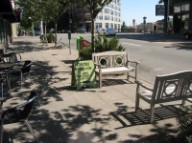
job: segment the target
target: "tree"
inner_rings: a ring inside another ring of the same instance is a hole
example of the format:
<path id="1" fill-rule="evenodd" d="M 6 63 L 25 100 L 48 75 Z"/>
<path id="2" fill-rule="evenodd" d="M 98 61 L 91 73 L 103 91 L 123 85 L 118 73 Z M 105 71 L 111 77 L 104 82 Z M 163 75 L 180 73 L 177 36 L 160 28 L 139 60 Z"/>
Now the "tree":
<path id="1" fill-rule="evenodd" d="M 89 11 L 91 18 L 91 38 L 92 48 L 92 52 L 95 52 L 94 41 L 94 23 L 95 19 L 98 14 L 103 8 L 103 7 L 108 4 L 113 0 L 79 0 L 80 3 L 83 4 L 84 7 L 86 5 Z"/>
<path id="2" fill-rule="evenodd" d="M 124 32 L 125 32 L 127 27 L 125 22 L 124 20 L 121 27 L 121 31 Z"/>
<path id="3" fill-rule="evenodd" d="M 55 47 L 57 43 L 57 24 L 59 19 L 62 15 L 68 8 L 69 5 L 71 1 L 69 0 L 26 0 L 18 0 L 18 5 L 22 8 L 23 14 L 26 17 L 33 16 L 32 20 L 38 20 L 39 22 L 42 21 L 45 23 L 45 30 L 46 28 L 47 23 L 52 22 L 56 23 L 55 24 Z M 45 31 L 45 36 L 46 34 L 46 29 Z M 29 11 L 31 12 L 28 12 Z"/>
<path id="4" fill-rule="evenodd" d="M 33 14 L 34 12 L 34 11 L 33 7 L 29 6 L 33 4 L 33 0 L 30 1 L 18 0 L 17 3 L 19 5 L 22 12 L 22 15 L 20 24 L 25 30 L 31 28 L 32 26 L 32 24 L 35 18 Z M 31 29 L 32 31 L 33 33 L 33 29 Z"/>
<path id="5" fill-rule="evenodd" d="M 57 26 L 59 18 L 60 18 L 65 11 L 67 11 L 70 0 L 42 0 L 44 1 L 44 5 L 45 9 L 44 10 L 45 14 L 44 18 L 48 20 L 49 21 L 53 21 L 55 24 L 55 47 L 57 43 Z"/>

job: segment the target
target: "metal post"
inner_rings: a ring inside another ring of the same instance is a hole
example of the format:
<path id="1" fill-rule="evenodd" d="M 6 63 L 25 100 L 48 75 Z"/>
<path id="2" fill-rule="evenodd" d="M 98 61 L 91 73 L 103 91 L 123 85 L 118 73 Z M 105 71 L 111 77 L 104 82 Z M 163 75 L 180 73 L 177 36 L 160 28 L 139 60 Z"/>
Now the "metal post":
<path id="1" fill-rule="evenodd" d="M 144 30 L 144 35 L 145 33 L 145 26 L 147 17 L 144 16 L 143 19 L 143 24 L 144 28 L 143 26 Z"/>
<path id="2" fill-rule="evenodd" d="M 169 34 L 169 0 L 167 0 L 167 34 Z"/>
<path id="3" fill-rule="evenodd" d="M 70 45 L 71 35 L 71 15 L 70 17 L 71 9 L 71 3 L 69 6 L 69 29 L 68 33 L 69 47 L 69 52 L 71 56 L 71 49 Z"/>

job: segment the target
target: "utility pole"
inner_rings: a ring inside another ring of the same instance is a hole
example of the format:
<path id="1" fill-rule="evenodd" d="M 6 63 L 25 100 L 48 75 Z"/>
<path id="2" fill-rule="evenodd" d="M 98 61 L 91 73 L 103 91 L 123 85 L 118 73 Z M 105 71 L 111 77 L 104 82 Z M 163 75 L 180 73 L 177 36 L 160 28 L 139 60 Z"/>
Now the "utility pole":
<path id="1" fill-rule="evenodd" d="M 71 37 L 71 22 L 72 24 L 71 15 L 71 3 L 69 6 L 69 29 L 68 33 L 69 47 L 69 52 L 71 56 L 71 47 L 70 43 Z"/>
<path id="2" fill-rule="evenodd" d="M 167 0 L 167 34 L 169 34 L 169 0 Z"/>
<path id="3" fill-rule="evenodd" d="M 147 17 L 144 16 L 143 19 L 143 23 L 144 35 L 145 33 L 145 26 Z"/>
<path id="4" fill-rule="evenodd" d="M 164 0 L 165 11 L 164 18 L 164 33 L 167 34 L 168 34 L 168 23 L 169 19 L 168 21 L 169 15 L 169 0 Z"/>

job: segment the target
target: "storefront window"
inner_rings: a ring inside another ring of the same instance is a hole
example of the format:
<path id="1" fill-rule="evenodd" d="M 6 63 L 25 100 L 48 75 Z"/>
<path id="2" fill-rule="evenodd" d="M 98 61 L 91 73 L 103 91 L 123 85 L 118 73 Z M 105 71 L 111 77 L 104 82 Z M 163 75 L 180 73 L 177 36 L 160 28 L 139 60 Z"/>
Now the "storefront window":
<path id="1" fill-rule="evenodd" d="M 174 8 L 174 13 L 178 13 L 182 12 L 189 11 L 190 5 L 187 3 L 186 3 L 179 5 L 175 5 Z"/>
<path id="2" fill-rule="evenodd" d="M 188 30 L 189 28 L 189 23 L 190 22 L 186 21 L 184 23 L 184 30 Z"/>
<path id="3" fill-rule="evenodd" d="M 186 15 L 182 15 L 182 21 L 190 20 L 189 19 L 189 14 L 184 14 Z"/>
<path id="4" fill-rule="evenodd" d="M 175 7 L 174 5 L 174 13 L 180 13 L 181 11 L 180 5 L 176 5 Z"/>
<path id="5" fill-rule="evenodd" d="M 189 4 L 182 4 L 181 7 L 181 11 L 189 11 Z"/>

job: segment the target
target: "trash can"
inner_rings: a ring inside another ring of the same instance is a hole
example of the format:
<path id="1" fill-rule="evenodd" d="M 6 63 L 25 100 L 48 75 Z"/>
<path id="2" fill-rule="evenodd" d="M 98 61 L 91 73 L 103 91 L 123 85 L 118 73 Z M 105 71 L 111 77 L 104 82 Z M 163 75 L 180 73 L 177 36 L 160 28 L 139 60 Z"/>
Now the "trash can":
<path id="1" fill-rule="evenodd" d="M 81 48 L 81 40 L 84 38 L 82 36 L 78 36 L 76 39 L 76 46 L 77 50 L 80 50 Z"/>

